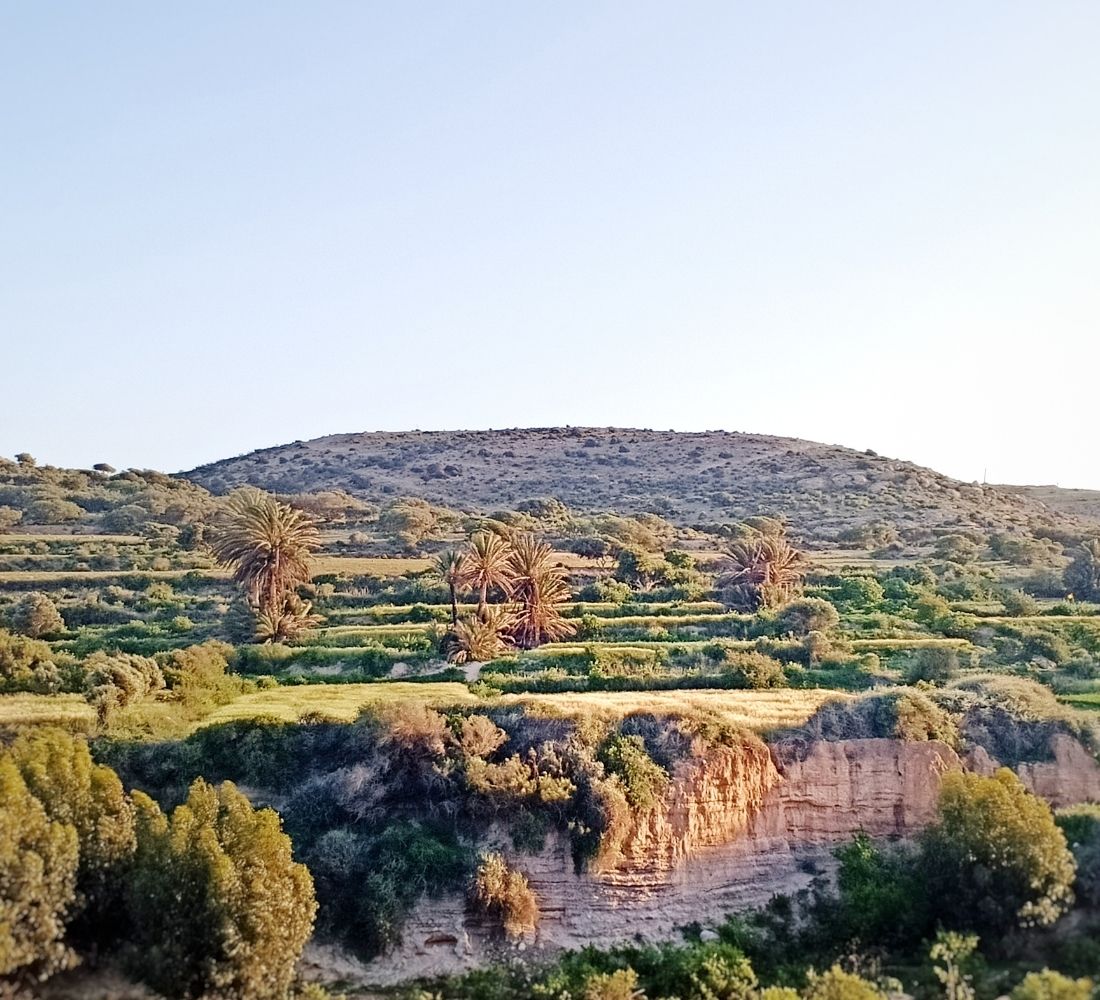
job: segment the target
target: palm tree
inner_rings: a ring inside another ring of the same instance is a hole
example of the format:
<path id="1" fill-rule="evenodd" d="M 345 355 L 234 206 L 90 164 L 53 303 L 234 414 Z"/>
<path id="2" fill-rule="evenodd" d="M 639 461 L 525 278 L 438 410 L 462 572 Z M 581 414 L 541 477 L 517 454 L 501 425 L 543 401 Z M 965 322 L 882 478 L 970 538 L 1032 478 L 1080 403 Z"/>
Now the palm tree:
<path id="1" fill-rule="evenodd" d="M 447 549 L 436 556 L 434 563 L 434 570 L 436 574 L 448 587 L 450 596 L 452 619 L 452 628 L 458 625 L 458 612 L 457 589 L 464 584 L 466 565 L 466 555 L 455 549 Z"/>
<path id="2" fill-rule="evenodd" d="M 719 588 L 727 590 L 728 604 L 749 611 L 782 603 L 798 593 L 805 570 L 805 561 L 802 553 L 793 547 L 782 534 L 774 535 L 761 535 L 734 543 L 729 552 L 716 582 Z"/>
<path id="3" fill-rule="evenodd" d="M 509 624 L 509 616 L 495 607 L 488 614 L 484 621 L 475 616 L 458 621 L 443 639 L 442 649 L 448 661 L 459 664 L 488 662 L 505 653 L 512 644 L 505 632 Z"/>
<path id="4" fill-rule="evenodd" d="M 312 612 L 312 602 L 302 600 L 294 593 L 286 595 L 279 601 L 256 611 L 253 637 L 256 642 L 264 643 L 292 641 L 304 631 L 321 623 L 323 619 Z"/>
<path id="5" fill-rule="evenodd" d="M 483 531 L 471 536 L 465 558 L 465 564 L 461 579 L 463 584 L 478 592 L 477 617 L 483 622 L 488 619 L 488 593 L 490 588 L 499 587 L 506 590 L 512 576 L 510 561 L 511 548 L 506 540 L 493 532 Z"/>
<path id="6" fill-rule="evenodd" d="M 564 572 L 561 567 L 551 563 L 552 547 L 536 539 L 533 535 L 525 534 L 513 539 L 510 560 L 511 579 L 506 588 L 508 598 L 518 604 L 509 631 L 517 646 L 524 648 L 532 648 L 548 641 L 557 641 L 576 633 L 576 627 L 560 614 L 560 605 L 568 601 L 571 596 Z"/>
<path id="7" fill-rule="evenodd" d="M 209 545 L 218 561 L 233 569 L 233 579 L 246 590 L 251 603 L 263 612 L 278 609 L 287 594 L 310 580 L 310 556 L 321 544 L 316 521 L 259 489 L 245 488 L 235 491 L 225 502 L 222 519 Z"/>

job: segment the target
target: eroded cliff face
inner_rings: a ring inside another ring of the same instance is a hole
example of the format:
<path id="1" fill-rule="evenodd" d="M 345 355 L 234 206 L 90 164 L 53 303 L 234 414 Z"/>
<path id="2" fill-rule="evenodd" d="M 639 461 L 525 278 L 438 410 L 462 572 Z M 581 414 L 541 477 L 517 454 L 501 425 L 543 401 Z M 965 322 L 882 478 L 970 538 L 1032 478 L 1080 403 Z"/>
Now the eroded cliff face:
<path id="1" fill-rule="evenodd" d="M 956 752 L 944 743 L 872 739 L 814 743 L 805 754 L 778 766 L 774 755 L 761 742 L 720 749 L 680 762 L 661 807 L 639 820 L 623 839 L 618 856 L 598 870 L 576 874 L 568 842 L 553 838 L 538 855 L 515 855 L 504 835 L 497 844 L 526 875 L 539 899 L 542 918 L 537 932 L 525 941 L 509 942 L 468 912 L 464 899 L 456 895 L 421 902 L 406 923 L 401 947 L 365 966 L 330 949 L 312 948 L 305 958 L 327 974 L 379 985 L 469 969 L 512 953 L 674 938 L 685 924 L 719 922 L 730 912 L 761 904 L 777 893 L 791 893 L 807 886 L 815 875 L 834 868 L 833 847 L 861 831 L 877 837 L 910 836 L 933 820 L 942 774 L 964 766 Z M 1069 736 L 1055 738 L 1052 760 L 1022 765 L 1017 769 L 1026 785 L 1056 806 L 1100 799 L 1100 765 Z M 998 763 L 980 752 L 967 758 L 966 767 L 991 772 Z"/>

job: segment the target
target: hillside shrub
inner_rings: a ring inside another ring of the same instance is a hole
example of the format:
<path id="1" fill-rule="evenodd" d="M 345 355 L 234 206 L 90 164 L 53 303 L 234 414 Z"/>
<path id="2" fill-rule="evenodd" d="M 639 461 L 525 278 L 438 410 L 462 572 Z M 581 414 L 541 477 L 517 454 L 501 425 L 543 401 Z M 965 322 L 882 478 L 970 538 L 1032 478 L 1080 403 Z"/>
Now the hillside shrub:
<path id="1" fill-rule="evenodd" d="M 641 736 L 616 734 L 609 738 L 600 749 L 599 758 L 608 774 L 616 777 L 622 784 L 626 798 L 632 809 L 639 812 L 646 812 L 656 807 L 663 797 L 669 783 L 669 774 L 663 767 L 651 758 Z"/>
<path id="2" fill-rule="evenodd" d="M 27 594 L 19 600 L 12 613 L 12 623 L 14 631 L 35 639 L 64 631 L 65 623 L 56 605 L 46 594 L 35 591 Z"/>
<path id="3" fill-rule="evenodd" d="M 776 624 L 778 633 L 804 637 L 812 632 L 827 632 L 836 628 L 839 623 L 839 615 L 833 604 L 820 598 L 803 598 L 788 603 L 778 610 L 776 617 Z"/>
<path id="4" fill-rule="evenodd" d="M 540 913 L 537 899 L 525 875 L 508 865 L 501 854 L 489 851 L 480 859 L 470 890 L 471 903 L 481 915 L 499 924 L 508 936 L 517 937 L 535 930 L 539 921 Z"/>
<path id="5" fill-rule="evenodd" d="M 1093 980 L 1086 978 L 1073 979 L 1058 972 L 1045 969 L 1039 972 L 1029 972 L 1012 991 L 1009 1000 L 1091 1000 L 1093 993 Z"/>
<path id="6" fill-rule="evenodd" d="M 77 833 L 71 826 L 50 819 L 42 805 L 29 790 L 13 760 L 0 755 L 0 975 L 10 983 L 40 980 L 72 964 L 72 956 L 63 942 L 66 919 L 75 902 L 78 855 Z"/>
<path id="7" fill-rule="evenodd" d="M 166 817 L 151 799 L 139 792 L 134 793 L 138 844 L 134 868 L 127 885 L 128 906 L 133 920 L 132 938 L 124 953 L 127 967 L 152 988 L 172 999 L 213 995 L 239 1000 L 285 996 L 292 984 L 297 960 L 312 930 L 316 907 L 312 880 L 305 866 L 292 861 L 290 839 L 281 831 L 279 818 L 271 809 L 257 810 L 228 782 L 216 789 L 200 779 L 192 785 L 187 801 Z"/>
<path id="8" fill-rule="evenodd" d="M 1074 859 L 1047 803 L 1028 792 L 1014 773 L 1004 767 L 991 777 L 953 771 L 942 778 L 938 821 L 921 835 L 922 866 L 931 898 L 936 901 L 937 914 L 947 927 L 1000 935 L 1015 927 L 1048 926 L 1064 913 L 1073 902 Z"/>

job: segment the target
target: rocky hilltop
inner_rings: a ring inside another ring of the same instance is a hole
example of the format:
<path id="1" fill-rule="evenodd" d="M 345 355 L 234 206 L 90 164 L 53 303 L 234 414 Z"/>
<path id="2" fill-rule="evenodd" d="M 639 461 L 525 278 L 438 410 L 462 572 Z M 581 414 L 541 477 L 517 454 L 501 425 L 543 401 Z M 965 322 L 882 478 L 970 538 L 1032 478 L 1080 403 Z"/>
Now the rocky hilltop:
<path id="1" fill-rule="evenodd" d="M 578 511 L 654 512 L 681 524 L 728 521 L 759 513 L 782 515 L 804 536 L 826 538 L 844 528 L 881 520 L 904 528 L 971 527 L 984 531 L 1026 529 L 1038 521 L 1076 516 L 1013 488 L 964 483 L 915 464 L 860 451 L 798 439 L 720 431 L 685 433 L 630 429 L 565 427 L 561 428 L 431 432 L 384 432 L 335 435 L 261 450 L 196 468 L 182 475 L 220 494 L 246 483 L 284 494 L 339 489 L 378 504 L 406 494 L 472 513 L 506 509 L 533 498 L 556 497 Z"/>

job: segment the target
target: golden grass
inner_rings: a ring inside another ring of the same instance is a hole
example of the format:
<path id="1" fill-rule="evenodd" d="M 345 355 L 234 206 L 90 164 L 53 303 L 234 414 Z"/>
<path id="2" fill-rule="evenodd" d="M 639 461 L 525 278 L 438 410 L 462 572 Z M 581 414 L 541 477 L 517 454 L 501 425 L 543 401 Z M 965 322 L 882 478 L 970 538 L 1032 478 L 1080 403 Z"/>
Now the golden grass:
<path id="1" fill-rule="evenodd" d="M 54 543 L 63 541 L 78 544 L 89 542 L 117 544 L 142 544 L 150 540 L 138 535 L 116 534 L 75 534 L 59 533 L 18 533 L 0 534 L 0 542 L 32 543 L 41 542 Z"/>
<path id="2" fill-rule="evenodd" d="M 313 575 L 342 574 L 365 576 L 399 576 L 428 569 L 432 564 L 432 560 L 427 558 L 403 557 L 367 557 L 319 555 L 313 559 Z"/>
<path id="3" fill-rule="evenodd" d="M 432 707 L 441 707 L 478 704 L 481 700 L 463 684 L 455 682 L 432 682 L 420 683 L 395 681 L 363 684 L 321 684 L 280 687 L 241 696 L 231 703 L 216 710 L 198 725 L 205 726 L 249 718 L 270 717 L 292 723 L 309 713 L 316 713 L 340 721 L 353 721 L 364 707 L 374 707 L 406 702 L 416 702 Z"/>
<path id="4" fill-rule="evenodd" d="M 761 732 L 804 724 L 824 702 L 852 697 L 839 691 L 823 689 L 790 690 L 779 689 L 763 691 L 719 690 L 640 691 L 634 692 L 584 692 L 545 694 L 519 694 L 502 696 L 498 701 L 508 704 L 519 704 L 545 714 L 568 716 L 597 716 L 614 720 L 635 712 L 709 714 L 725 722 Z"/>
<path id="5" fill-rule="evenodd" d="M 94 711 L 82 696 L 74 694 L 57 695 L 21 694 L 0 695 L 0 725 L 41 724 L 63 724 L 75 721 L 94 721 Z"/>
<path id="6" fill-rule="evenodd" d="M 193 573 L 208 579 L 228 579 L 229 575 L 227 571 L 211 569 L 178 569 L 165 571 L 143 570 L 128 570 L 80 571 L 69 570 L 47 571 L 32 570 L 24 571 L 0 571 L 0 583 L 56 583 L 70 581 L 78 585 L 101 580 L 128 579 L 138 578 L 160 580 L 178 579 Z"/>

